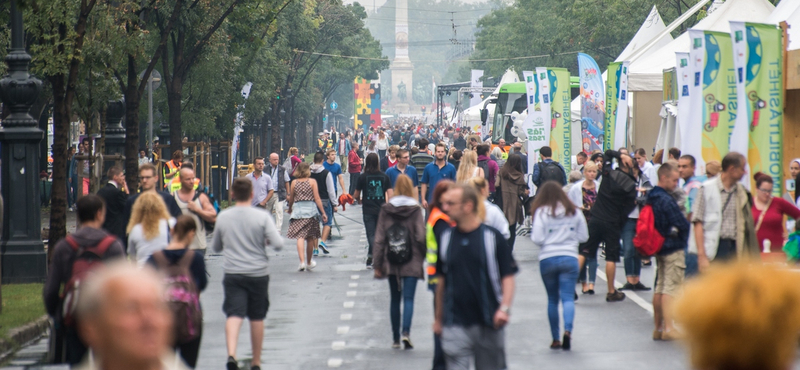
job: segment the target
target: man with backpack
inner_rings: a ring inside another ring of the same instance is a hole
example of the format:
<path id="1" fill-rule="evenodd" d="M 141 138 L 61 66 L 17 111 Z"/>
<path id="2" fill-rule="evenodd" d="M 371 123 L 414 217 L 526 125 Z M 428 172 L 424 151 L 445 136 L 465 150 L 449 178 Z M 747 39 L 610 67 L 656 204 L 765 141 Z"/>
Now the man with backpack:
<path id="1" fill-rule="evenodd" d="M 651 206 L 654 217 L 653 226 L 664 239 L 660 249 L 656 254 L 657 268 L 653 300 L 655 329 L 653 333 L 653 340 L 675 340 L 677 336 L 672 321 L 671 307 L 672 302 L 684 280 L 685 262 L 685 250 L 688 246 L 688 241 L 690 226 L 689 222 L 670 193 L 678 187 L 679 172 L 676 167 L 668 162 L 662 165 L 657 172 L 658 178 L 658 185 L 651 190 L 647 199 L 647 204 Z"/>
<path id="2" fill-rule="evenodd" d="M 124 250 L 120 241 L 114 236 L 102 229 L 106 212 L 104 200 L 95 194 L 89 194 L 77 199 L 77 217 L 80 227 L 75 232 L 58 242 L 55 246 L 43 291 L 43 298 L 48 315 L 54 320 L 56 332 L 54 337 L 56 341 L 55 362 L 74 365 L 80 362 L 86 353 L 86 346 L 79 336 L 75 310 L 80 291 L 81 283 L 87 276 L 89 272 L 112 260 L 124 258 Z M 64 284 L 63 294 L 60 293 Z"/>
<path id="3" fill-rule="evenodd" d="M 195 179 L 195 174 L 193 169 L 184 166 L 179 172 L 181 185 L 180 189 L 174 193 L 174 198 L 181 210 L 183 215 L 188 215 L 194 219 L 197 227 L 197 231 L 190 247 L 202 255 L 205 255 L 207 245 L 206 234 L 210 226 L 216 221 L 217 213 L 208 196 L 202 191 L 198 189 L 196 191 L 192 186 Z"/>
<path id="4" fill-rule="evenodd" d="M 534 165 L 532 181 L 537 188 L 547 181 L 555 181 L 562 186 L 567 185 L 567 177 L 564 167 L 559 163 L 553 160 L 552 159 L 552 149 L 548 146 L 544 146 L 540 149 L 539 153 L 542 160 Z"/>
<path id="5" fill-rule="evenodd" d="M 478 167 L 482 168 L 484 172 L 484 177 L 489 184 L 490 200 L 494 200 L 494 195 L 496 191 L 495 184 L 497 174 L 499 171 L 499 167 L 496 161 L 492 160 L 488 155 L 492 147 L 488 144 L 482 144 L 477 147 L 478 163 Z"/>

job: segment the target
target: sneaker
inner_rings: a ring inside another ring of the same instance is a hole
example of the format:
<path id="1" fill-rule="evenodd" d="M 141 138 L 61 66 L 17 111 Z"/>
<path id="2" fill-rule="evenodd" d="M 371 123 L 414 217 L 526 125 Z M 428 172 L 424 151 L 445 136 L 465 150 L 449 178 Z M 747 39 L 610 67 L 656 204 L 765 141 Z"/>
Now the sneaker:
<path id="1" fill-rule="evenodd" d="M 303 262 L 302 262 L 299 264 L 298 271 L 305 271 L 306 267 L 306 264 Z"/>
<path id="2" fill-rule="evenodd" d="M 626 282 L 623 286 L 619 288 L 620 291 L 625 290 L 632 290 L 630 291 L 636 290 L 636 285 L 629 283 L 631 282 Z"/>
<path id="3" fill-rule="evenodd" d="M 625 294 L 617 290 L 618 291 L 616 291 L 612 293 L 608 293 L 606 299 L 607 302 L 616 302 L 621 301 L 625 299 Z"/>
<path id="4" fill-rule="evenodd" d="M 229 370 L 238 370 L 238 362 L 231 356 L 229 356 L 226 365 L 226 369 Z"/>
<path id="5" fill-rule="evenodd" d="M 73 207 L 69 207 L 69 212 L 73 212 L 74 210 L 74 208 Z"/>
<path id="6" fill-rule="evenodd" d="M 318 247 L 326 255 L 330 253 L 328 249 L 327 250 L 327 246 L 324 242 L 320 241 Z M 317 251 L 316 249 L 315 251 Z"/>
<path id="7" fill-rule="evenodd" d="M 569 331 L 565 331 L 562 341 L 562 349 L 567 351 L 571 349 L 571 334 Z"/>
<path id="8" fill-rule="evenodd" d="M 373 261 L 372 257 L 367 257 L 366 264 L 367 269 L 372 269 Z"/>
<path id="9" fill-rule="evenodd" d="M 316 261 L 313 260 L 308 264 L 307 269 L 309 271 L 315 268 L 317 264 Z"/>
<path id="10" fill-rule="evenodd" d="M 651 289 L 651 288 L 646 286 L 640 282 L 639 282 L 633 286 L 635 288 L 632 290 L 641 291 L 650 291 Z"/>
<path id="11" fill-rule="evenodd" d="M 412 343 L 408 335 L 407 334 L 402 337 L 402 341 L 405 350 L 409 350 L 414 348 Z"/>
<path id="12" fill-rule="evenodd" d="M 392 347 L 394 349 L 400 349 L 401 347 L 401 346 L 400 342 L 393 342 Z"/>
<path id="13" fill-rule="evenodd" d="M 313 256 L 317 256 L 319 255 L 319 251 L 316 247 L 313 251 Z"/>

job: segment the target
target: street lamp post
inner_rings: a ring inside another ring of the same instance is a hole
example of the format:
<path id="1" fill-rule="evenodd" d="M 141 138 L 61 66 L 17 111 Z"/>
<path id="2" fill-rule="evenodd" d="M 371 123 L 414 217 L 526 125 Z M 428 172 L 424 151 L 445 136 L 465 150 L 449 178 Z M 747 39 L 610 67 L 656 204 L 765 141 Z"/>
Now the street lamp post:
<path id="1" fill-rule="evenodd" d="M 47 259 L 41 235 L 40 185 L 38 179 L 39 173 L 40 143 L 44 136 L 44 132 L 38 128 L 38 122 L 28 113 L 41 91 L 42 82 L 31 76 L 28 71 L 31 56 L 25 51 L 22 14 L 17 7 L 17 1 L 11 1 L 11 46 L 5 60 L 8 66 L 8 73 L 0 82 L 0 97 L 11 113 L 1 122 L 0 137 L 2 164 L 0 171 L 1 183 L 1 193 L 4 200 L 2 234 L 0 238 L 0 252 L 2 252 L 2 283 L 39 282 L 45 280 Z M 49 241 L 53 246 L 55 241 Z"/>
<path id="2" fill-rule="evenodd" d="M 107 122 L 105 143 L 106 155 L 124 155 L 125 143 L 125 129 L 122 125 L 122 119 L 125 113 L 125 108 L 124 101 L 120 100 L 109 101 L 106 114 L 106 120 Z"/>
<path id="3" fill-rule="evenodd" d="M 280 151 L 282 155 L 284 152 L 284 139 L 285 119 L 286 113 L 284 109 L 282 107 L 279 113 L 280 117 Z"/>

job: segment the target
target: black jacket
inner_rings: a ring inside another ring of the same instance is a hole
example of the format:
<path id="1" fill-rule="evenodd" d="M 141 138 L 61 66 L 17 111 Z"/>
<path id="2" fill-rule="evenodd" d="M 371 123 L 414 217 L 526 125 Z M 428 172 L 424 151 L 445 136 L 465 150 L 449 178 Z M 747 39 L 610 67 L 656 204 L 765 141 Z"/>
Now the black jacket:
<path id="1" fill-rule="evenodd" d="M 123 240 L 126 234 L 126 226 L 125 209 L 127 198 L 127 194 L 111 183 L 108 183 L 96 193 L 97 195 L 104 199 L 106 204 L 106 216 L 105 221 L 102 227 L 111 234 L 115 235 L 118 239 Z"/>
<path id="2" fill-rule="evenodd" d="M 627 221 L 628 216 L 636 206 L 636 182 L 633 176 L 624 172 L 620 168 L 612 170 L 612 159 L 620 157 L 616 151 L 608 150 L 604 154 L 604 162 L 602 168 L 602 181 L 599 188 L 595 204 L 592 208 L 592 220 L 601 220 L 607 223 L 620 227 Z"/>

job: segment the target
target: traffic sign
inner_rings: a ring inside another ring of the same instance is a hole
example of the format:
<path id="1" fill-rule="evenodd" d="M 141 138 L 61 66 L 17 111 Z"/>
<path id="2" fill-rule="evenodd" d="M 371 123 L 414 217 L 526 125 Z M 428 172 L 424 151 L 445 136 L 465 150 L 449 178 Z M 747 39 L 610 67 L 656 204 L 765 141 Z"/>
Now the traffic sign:
<path id="1" fill-rule="evenodd" d="M 333 101 L 330 106 L 333 111 L 337 110 L 338 106 L 338 104 L 334 101 Z"/>

